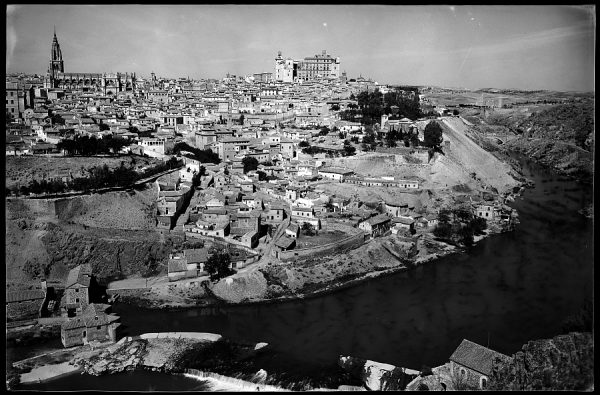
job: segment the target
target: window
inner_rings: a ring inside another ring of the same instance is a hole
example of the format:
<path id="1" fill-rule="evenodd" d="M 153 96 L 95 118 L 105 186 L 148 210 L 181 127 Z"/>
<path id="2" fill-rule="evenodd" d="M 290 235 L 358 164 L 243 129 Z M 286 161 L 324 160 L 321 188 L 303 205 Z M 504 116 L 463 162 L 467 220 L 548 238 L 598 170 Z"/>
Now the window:
<path id="1" fill-rule="evenodd" d="M 467 372 L 466 371 L 464 368 L 460 368 L 460 376 L 462 377 L 466 377 Z"/>
<path id="2" fill-rule="evenodd" d="M 485 377 L 481 377 L 480 382 L 480 387 L 481 389 L 485 389 L 487 385 L 487 378 Z"/>
<path id="3" fill-rule="evenodd" d="M 101 326 L 97 326 L 96 329 L 99 330 L 101 329 Z"/>
<path id="4" fill-rule="evenodd" d="M 76 303 L 79 303 L 79 298 L 76 298 Z"/>

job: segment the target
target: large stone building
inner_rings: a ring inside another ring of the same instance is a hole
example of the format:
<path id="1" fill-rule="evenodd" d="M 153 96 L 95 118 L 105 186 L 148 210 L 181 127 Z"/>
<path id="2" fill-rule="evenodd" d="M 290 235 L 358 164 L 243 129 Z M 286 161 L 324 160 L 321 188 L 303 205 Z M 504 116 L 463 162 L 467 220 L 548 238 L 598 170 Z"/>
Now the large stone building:
<path id="1" fill-rule="evenodd" d="M 46 77 L 44 79 L 44 88 L 50 88 L 88 91 L 99 91 L 106 95 L 115 94 L 119 92 L 125 92 L 129 91 L 133 92 L 136 88 L 136 73 L 65 73 L 64 62 L 60 45 L 57 39 L 56 32 L 54 34 L 51 51 L 51 57 Z"/>
<path id="2" fill-rule="evenodd" d="M 340 57 L 334 58 L 324 50 L 319 54 L 299 60 L 294 60 L 290 58 L 283 58 L 280 50 L 275 60 L 275 81 L 292 83 L 292 82 L 317 80 L 322 79 L 336 79 L 340 78 Z"/>

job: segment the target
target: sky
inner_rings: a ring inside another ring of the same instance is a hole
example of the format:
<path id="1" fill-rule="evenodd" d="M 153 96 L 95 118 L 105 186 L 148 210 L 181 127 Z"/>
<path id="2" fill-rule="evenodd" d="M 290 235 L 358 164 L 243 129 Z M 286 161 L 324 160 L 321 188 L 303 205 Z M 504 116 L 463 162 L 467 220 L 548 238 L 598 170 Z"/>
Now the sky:
<path id="1" fill-rule="evenodd" d="M 299 59 L 326 51 L 341 60 L 341 70 L 346 71 L 349 78 L 369 77 L 381 84 L 406 84 L 469 88 L 509 88 L 531 90 L 594 91 L 595 41 L 595 6 L 470 6 L 318 5 L 33 5 L 7 5 L 7 44 L 6 73 L 16 72 L 45 74 L 48 67 L 54 26 L 62 50 L 65 72 L 134 72 L 144 77 L 155 71 L 158 77 L 223 78 L 226 74 L 245 75 L 260 72 L 274 72 L 274 60 L 279 50 L 284 57 Z"/>

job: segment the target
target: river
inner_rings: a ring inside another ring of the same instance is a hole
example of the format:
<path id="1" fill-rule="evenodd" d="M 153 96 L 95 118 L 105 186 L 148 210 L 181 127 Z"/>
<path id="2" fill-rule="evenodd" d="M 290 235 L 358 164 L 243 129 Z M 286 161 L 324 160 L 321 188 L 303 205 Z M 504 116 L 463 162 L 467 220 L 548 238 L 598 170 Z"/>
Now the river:
<path id="1" fill-rule="evenodd" d="M 319 385 L 337 384 L 331 377 L 339 374 L 336 364 L 339 355 L 349 355 L 414 369 L 444 364 L 459 343 L 465 338 L 506 354 L 514 354 L 529 340 L 552 337 L 560 333 L 563 320 L 579 311 L 586 297 L 591 299 L 593 290 L 593 221 L 576 212 L 592 201 L 592 188 L 575 182 L 521 158 L 525 176 L 535 181 L 535 187 L 527 190 L 511 205 L 519 211 L 520 223 L 514 231 L 484 239 L 467 254 L 455 254 L 409 271 L 370 280 L 353 287 L 308 300 L 269 304 L 220 308 L 196 308 L 174 311 L 147 310 L 124 304 L 116 304 L 113 310 L 121 316 L 125 335 L 165 331 L 195 331 L 219 333 L 231 340 L 250 343 L 268 342 L 270 349 L 247 368 L 249 372 L 262 368 L 287 382 L 310 376 Z M 110 377 L 94 379 L 94 385 L 66 376 L 43 385 L 43 389 L 104 389 L 103 384 L 111 381 Z M 172 379 L 179 390 L 182 385 L 179 377 Z M 124 389 L 135 389 L 125 383 Z"/>

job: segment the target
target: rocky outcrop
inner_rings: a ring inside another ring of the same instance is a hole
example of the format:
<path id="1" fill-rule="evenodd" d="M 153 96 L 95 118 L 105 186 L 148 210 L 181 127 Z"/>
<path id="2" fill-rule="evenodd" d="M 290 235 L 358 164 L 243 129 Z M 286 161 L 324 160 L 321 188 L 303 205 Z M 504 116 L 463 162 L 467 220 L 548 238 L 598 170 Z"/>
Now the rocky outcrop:
<path id="1" fill-rule="evenodd" d="M 232 303 L 238 303 L 245 300 L 252 300 L 261 299 L 265 297 L 267 293 L 267 282 L 261 271 L 252 271 L 229 277 L 223 279 L 211 286 L 211 292 L 217 297 Z"/>
<path id="2" fill-rule="evenodd" d="M 80 230 L 53 224 L 48 224 L 48 230 L 41 240 L 53 265 L 63 265 L 71 268 L 84 263 L 91 263 L 94 275 L 99 279 L 123 275 L 124 276 L 139 273 L 148 273 L 157 267 L 159 263 L 167 259 L 172 245 L 161 243 L 157 233 L 149 231 L 123 231 L 96 229 Z"/>
<path id="3" fill-rule="evenodd" d="M 588 332 L 573 332 L 566 335 L 562 335 L 549 339 L 530 341 L 521 350 L 515 354 L 510 362 L 495 361 L 494 366 L 489 388 L 497 390 L 573 390 L 577 391 L 586 390 L 593 386 L 594 352 L 593 335 Z"/>
<path id="4" fill-rule="evenodd" d="M 179 366 L 181 358 L 186 352 L 199 343 L 210 343 L 212 339 L 199 338 L 164 337 L 150 337 L 133 339 L 129 341 L 122 341 L 120 345 L 110 347 L 91 357 L 81 358 L 75 358 L 74 363 L 81 367 L 86 373 L 94 375 L 108 374 L 142 368 L 158 371 L 168 372 L 181 371 L 184 367 Z"/>
<path id="5" fill-rule="evenodd" d="M 338 362 L 341 367 L 352 375 L 361 379 L 368 390 L 377 391 L 395 391 L 404 390 L 408 384 L 419 375 L 419 371 L 398 367 L 393 365 L 352 357 L 344 356 L 340 356 Z"/>
<path id="6" fill-rule="evenodd" d="M 571 143 L 552 140 L 520 137 L 507 143 L 505 148 L 519 152 L 527 156 L 541 164 L 552 168 L 559 173 L 571 176 L 584 181 L 589 181 L 593 174 L 593 154 Z"/>

